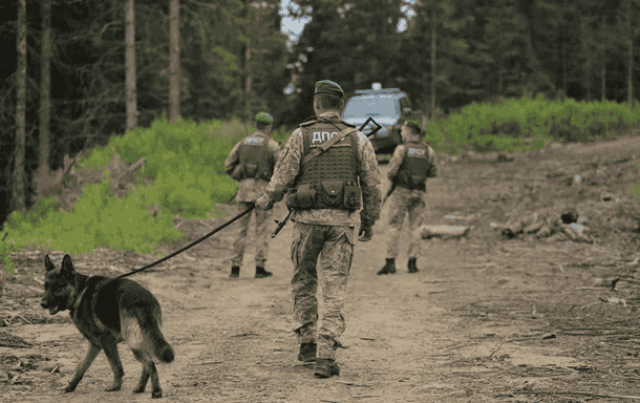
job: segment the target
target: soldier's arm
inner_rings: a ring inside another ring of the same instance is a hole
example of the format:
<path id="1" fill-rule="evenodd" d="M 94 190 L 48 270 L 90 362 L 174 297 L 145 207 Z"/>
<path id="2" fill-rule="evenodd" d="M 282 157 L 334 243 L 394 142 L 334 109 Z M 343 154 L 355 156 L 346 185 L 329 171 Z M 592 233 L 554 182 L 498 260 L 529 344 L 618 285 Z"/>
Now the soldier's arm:
<path id="1" fill-rule="evenodd" d="M 435 164 L 436 162 L 436 154 L 433 148 L 429 147 L 428 149 L 429 155 L 429 159 L 430 165 L 427 171 L 427 177 L 429 178 L 433 178 L 437 176 L 437 169 Z"/>
<path id="2" fill-rule="evenodd" d="M 393 182 L 397 176 L 400 167 L 403 159 L 405 150 L 403 145 L 400 145 L 395 148 L 393 155 L 388 164 L 388 170 L 387 174 L 389 179 Z"/>
<path id="3" fill-rule="evenodd" d="M 361 213 L 361 217 L 371 223 L 373 223 L 379 219 L 382 199 L 381 180 L 381 176 L 374 149 L 369 140 L 364 134 L 358 132 L 358 156 L 359 164 L 358 168 L 363 200 L 363 210 Z"/>
<path id="4" fill-rule="evenodd" d="M 288 189 L 294 186 L 297 177 L 299 173 L 302 153 L 302 138 L 300 129 L 296 129 L 292 134 L 289 140 L 280 154 L 276 164 L 274 173 L 266 189 L 266 193 L 272 201 L 276 202 L 281 201 Z"/>
<path id="5" fill-rule="evenodd" d="M 239 163 L 238 156 L 238 152 L 241 142 L 238 142 L 233 148 L 230 154 L 225 161 L 224 166 L 225 164 L 225 173 L 229 175 L 231 175 L 238 164 Z"/>

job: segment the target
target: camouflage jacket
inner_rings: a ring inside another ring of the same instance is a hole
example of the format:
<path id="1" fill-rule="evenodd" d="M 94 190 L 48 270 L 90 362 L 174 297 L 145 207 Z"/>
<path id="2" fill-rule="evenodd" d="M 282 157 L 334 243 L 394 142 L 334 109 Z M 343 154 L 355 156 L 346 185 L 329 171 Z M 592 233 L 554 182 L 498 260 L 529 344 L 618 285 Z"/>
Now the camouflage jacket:
<path id="1" fill-rule="evenodd" d="M 381 177 L 374 149 L 369 140 L 364 134 L 358 131 L 357 156 L 357 174 L 359 178 L 363 201 L 363 207 L 362 216 L 371 223 L 379 220 L 381 204 Z M 296 181 L 300 172 L 303 149 L 303 142 L 300 128 L 297 128 L 291 135 L 282 152 L 271 180 L 267 186 L 266 191 L 267 195 L 275 202 L 282 200 L 287 190 L 296 186 Z M 308 224 L 334 226 L 356 226 L 359 216 L 358 211 L 349 211 L 330 209 L 297 210 L 292 217 L 297 222 Z M 340 116 L 335 113 L 327 113 L 320 116 L 327 118 L 335 118 Z"/>
<path id="2" fill-rule="evenodd" d="M 268 181 L 255 178 L 246 178 L 241 180 L 236 198 L 237 201 L 242 202 L 255 202 L 265 191 Z M 225 161 L 225 171 L 227 174 L 231 174 L 239 163 L 239 158 L 238 151 L 243 141 L 239 141 L 233 148 L 229 156 Z M 269 139 L 267 146 L 273 154 L 273 161 L 277 161 L 280 153 L 280 146 L 275 140 Z M 257 134 L 256 131 L 252 136 Z"/>
<path id="3" fill-rule="evenodd" d="M 388 179 L 393 182 L 396 178 L 402 165 L 405 153 L 405 145 L 398 145 L 396 148 L 388 164 Z M 428 158 L 432 165 L 427 176 L 430 177 L 435 177 L 437 173 L 435 164 L 436 160 L 436 154 L 432 147 L 428 146 L 427 145 L 429 154 Z M 425 192 L 417 189 L 397 189 L 393 192 L 404 191 L 407 193 L 416 197 L 422 197 Z"/>

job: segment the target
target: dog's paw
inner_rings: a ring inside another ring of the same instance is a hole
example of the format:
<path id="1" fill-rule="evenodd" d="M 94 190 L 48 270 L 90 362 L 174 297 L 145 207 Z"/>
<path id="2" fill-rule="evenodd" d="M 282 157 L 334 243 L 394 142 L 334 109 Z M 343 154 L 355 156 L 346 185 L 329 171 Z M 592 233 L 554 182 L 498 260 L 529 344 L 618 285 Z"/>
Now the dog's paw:
<path id="1" fill-rule="evenodd" d="M 161 389 L 156 389 L 158 390 L 153 390 L 152 394 L 152 398 L 162 398 L 163 394 L 163 393 Z"/>
<path id="2" fill-rule="evenodd" d="M 145 386 L 137 386 L 133 391 L 133 393 L 143 393 L 145 390 Z"/>
<path id="3" fill-rule="evenodd" d="M 76 388 L 77 385 L 74 385 L 70 384 L 61 390 L 65 393 L 68 393 L 73 392 Z"/>
<path id="4" fill-rule="evenodd" d="M 108 392 L 117 391 L 121 390 L 121 384 L 116 384 L 104 390 Z"/>

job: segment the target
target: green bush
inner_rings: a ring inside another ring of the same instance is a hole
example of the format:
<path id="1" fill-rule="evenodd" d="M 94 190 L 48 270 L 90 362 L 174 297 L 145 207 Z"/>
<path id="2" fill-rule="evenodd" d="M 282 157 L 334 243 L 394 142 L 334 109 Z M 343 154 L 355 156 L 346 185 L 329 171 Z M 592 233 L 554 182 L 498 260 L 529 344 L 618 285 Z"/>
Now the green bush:
<path id="1" fill-rule="evenodd" d="M 0 256 L 7 271 L 12 267 L 8 254 L 28 247 L 39 246 L 74 253 L 79 253 L 102 247 L 148 253 L 154 252 L 159 244 L 185 238 L 184 234 L 172 226 L 175 214 L 190 218 L 206 217 L 211 213 L 215 202 L 226 202 L 236 190 L 238 184 L 223 173 L 224 163 L 234 144 L 251 131 L 236 121 L 225 124 L 219 121 L 196 123 L 188 121 L 172 124 L 163 119 L 153 123 L 150 128 L 139 128 L 122 136 L 112 138 L 107 146 L 95 148 L 79 162 L 77 169 L 80 173 L 88 169 L 104 170 L 103 182 L 84 187 L 72 210 L 68 212 L 60 210 L 57 198 L 42 198 L 30 212 L 12 212 L 0 236 L 7 238 L 0 245 Z M 117 152 L 128 163 L 133 163 L 145 156 L 146 164 L 136 175 L 136 187 L 121 199 L 111 194 L 109 176 L 106 168 Z M 288 134 L 281 130 L 273 135 L 284 142 Z"/>
<path id="2" fill-rule="evenodd" d="M 542 95 L 535 98 L 509 99 L 500 98 L 499 102 L 481 104 L 473 103 L 461 109 L 460 112 L 434 122 L 426 122 L 424 125 L 426 132 L 425 140 L 440 152 L 457 153 L 464 149 L 471 149 L 517 151 L 540 148 L 552 141 L 571 142 L 584 142 L 604 139 L 615 136 L 637 126 L 640 119 L 640 110 L 609 101 L 603 102 L 579 102 L 569 99 L 563 101 L 546 101 Z M 531 139 L 530 144 L 521 140 L 525 138 Z"/>

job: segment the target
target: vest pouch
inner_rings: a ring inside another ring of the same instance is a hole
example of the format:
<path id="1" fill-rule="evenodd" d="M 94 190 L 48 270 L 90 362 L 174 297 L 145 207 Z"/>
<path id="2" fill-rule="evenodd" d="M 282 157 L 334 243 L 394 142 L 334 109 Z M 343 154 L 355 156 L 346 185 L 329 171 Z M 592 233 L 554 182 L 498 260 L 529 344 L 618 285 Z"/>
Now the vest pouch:
<path id="1" fill-rule="evenodd" d="M 328 180 L 321 182 L 322 186 L 322 191 L 321 195 L 322 201 L 326 208 L 339 208 L 342 206 L 343 198 L 344 182 L 341 180 Z"/>
<path id="2" fill-rule="evenodd" d="M 361 191 L 359 187 L 351 182 L 347 182 L 344 187 L 344 199 L 343 203 L 346 210 L 356 210 L 360 209 L 361 205 Z"/>
<path id="3" fill-rule="evenodd" d="M 261 169 L 258 176 L 260 179 L 267 180 L 267 181 L 271 179 L 272 174 L 270 169 Z"/>
<path id="4" fill-rule="evenodd" d="M 413 175 L 411 176 L 410 177 L 410 181 L 412 188 L 418 189 L 423 187 L 426 180 L 426 178 L 422 176 Z"/>
<path id="5" fill-rule="evenodd" d="M 310 209 L 314 207 L 314 202 L 316 194 L 317 193 L 315 189 L 312 189 L 310 184 L 301 185 L 297 188 L 296 195 L 298 209 Z"/>
<path id="6" fill-rule="evenodd" d="M 284 198 L 285 204 L 286 205 L 288 209 L 298 209 L 297 195 L 295 191 L 295 189 L 289 189 L 286 194 Z"/>
<path id="7" fill-rule="evenodd" d="M 245 177 L 250 178 L 254 178 L 257 176 L 258 170 L 258 165 L 254 164 L 245 164 Z"/>

